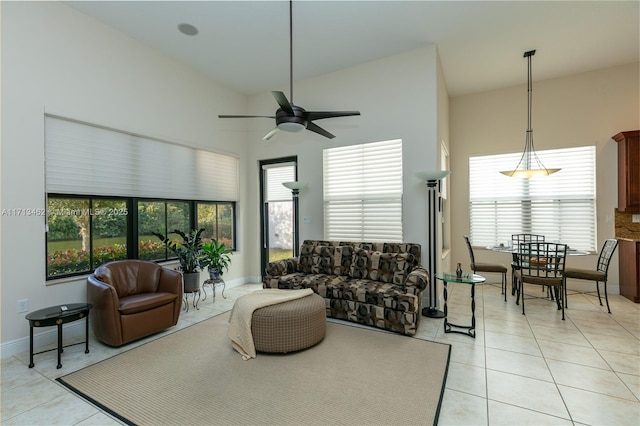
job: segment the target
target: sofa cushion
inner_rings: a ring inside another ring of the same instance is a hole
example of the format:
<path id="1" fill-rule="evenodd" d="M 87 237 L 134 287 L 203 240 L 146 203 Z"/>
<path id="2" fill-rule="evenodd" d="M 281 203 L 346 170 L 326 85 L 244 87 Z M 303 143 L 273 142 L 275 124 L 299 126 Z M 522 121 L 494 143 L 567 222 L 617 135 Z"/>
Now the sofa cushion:
<path id="1" fill-rule="evenodd" d="M 324 246 L 316 246 L 313 250 L 311 257 L 311 263 L 310 274 L 327 274 L 331 273 L 331 264 L 333 256 L 334 251 L 334 247 Z"/>
<path id="2" fill-rule="evenodd" d="M 160 292 L 161 293 L 141 293 L 120 298 L 119 310 L 122 315 L 127 315 L 149 310 L 171 303 L 173 303 L 178 296 L 177 294 Z"/>
<path id="3" fill-rule="evenodd" d="M 332 247 L 333 251 L 331 261 L 331 267 L 329 273 L 334 275 L 341 276 L 348 276 L 350 269 L 352 261 L 354 249 L 353 246 L 347 245 L 341 245 Z"/>
<path id="4" fill-rule="evenodd" d="M 351 278 L 360 279 L 369 279 L 386 283 L 390 283 L 402 285 L 407 275 L 412 267 L 412 255 L 405 253 L 383 253 L 375 251 L 373 252 L 362 249 L 355 249 L 353 255 L 349 275 Z"/>
<path id="5" fill-rule="evenodd" d="M 320 253 L 322 247 L 329 247 L 332 243 L 325 241 L 305 240 L 301 247 L 300 251 L 298 267 L 298 272 L 307 273 L 314 273 L 312 270 L 314 266 L 314 260 L 316 263 L 316 268 L 321 260 Z"/>

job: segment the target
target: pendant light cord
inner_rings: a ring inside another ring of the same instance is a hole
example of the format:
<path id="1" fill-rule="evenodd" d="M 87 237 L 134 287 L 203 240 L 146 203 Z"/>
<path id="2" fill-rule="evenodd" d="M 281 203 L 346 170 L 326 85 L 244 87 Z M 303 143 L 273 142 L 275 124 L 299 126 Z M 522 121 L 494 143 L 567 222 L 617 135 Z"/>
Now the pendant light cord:
<path id="1" fill-rule="evenodd" d="M 533 149 L 533 140 L 532 117 L 532 62 L 531 55 L 527 56 L 528 66 L 528 85 L 527 89 L 528 93 L 528 114 L 527 119 L 526 142 L 525 151 L 527 155 L 525 167 L 527 169 L 531 169 L 531 156 Z"/>

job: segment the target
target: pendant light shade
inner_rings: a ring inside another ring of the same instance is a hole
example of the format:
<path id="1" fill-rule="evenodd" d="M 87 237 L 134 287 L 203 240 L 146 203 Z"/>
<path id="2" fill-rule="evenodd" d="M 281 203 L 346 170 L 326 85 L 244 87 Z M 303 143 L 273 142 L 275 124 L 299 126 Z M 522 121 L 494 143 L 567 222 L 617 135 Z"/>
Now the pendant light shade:
<path id="1" fill-rule="evenodd" d="M 533 138 L 533 132 L 531 120 L 532 112 L 532 64 L 531 66 L 532 57 L 536 51 L 532 50 L 524 53 L 524 57 L 527 58 L 528 66 L 528 83 L 527 90 L 528 94 L 527 121 L 527 125 L 525 145 L 523 154 L 519 162 L 514 170 L 500 171 L 506 176 L 520 178 L 532 178 L 540 176 L 547 176 L 560 170 L 559 168 L 551 169 L 546 168 L 542 163 L 535 152 Z"/>

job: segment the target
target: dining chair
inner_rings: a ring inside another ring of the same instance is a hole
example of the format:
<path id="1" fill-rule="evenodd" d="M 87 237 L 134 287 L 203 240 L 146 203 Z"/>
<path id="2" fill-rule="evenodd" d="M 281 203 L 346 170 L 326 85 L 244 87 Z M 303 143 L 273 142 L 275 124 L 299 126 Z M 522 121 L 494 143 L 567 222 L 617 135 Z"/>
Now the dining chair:
<path id="1" fill-rule="evenodd" d="M 522 298 L 522 313 L 525 314 L 524 284 L 529 284 L 545 286 L 553 288 L 558 308 L 558 310 L 562 310 L 562 320 L 565 320 L 564 311 L 564 277 L 567 246 L 563 244 L 544 242 L 528 242 L 520 244 L 518 252 L 518 268 L 516 271 L 517 292 L 516 305 Z"/>
<path id="2" fill-rule="evenodd" d="M 504 300 L 507 301 L 506 288 L 506 274 L 508 270 L 505 266 L 501 264 L 487 263 L 476 263 L 473 249 L 468 236 L 464 236 L 465 241 L 469 252 L 470 260 L 470 266 L 474 274 L 478 272 L 491 273 L 497 273 L 501 274 L 501 290 L 504 295 Z"/>
<path id="3" fill-rule="evenodd" d="M 615 239 L 607 239 L 604 243 L 598 258 L 596 268 L 595 270 L 588 269 L 568 268 L 565 269 L 565 279 L 570 278 L 583 280 L 596 281 L 596 290 L 600 305 L 603 306 L 601 299 L 599 287 L 600 282 L 603 282 L 604 286 L 604 291 L 607 308 L 609 315 L 611 312 L 608 301 L 607 288 L 607 280 L 610 261 L 618 245 L 618 241 Z M 568 308 L 567 290 L 565 281 L 565 303 Z M 592 292 L 583 292 L 583 294 L 594 293 Z"/>
<path id="4" fill-rule="evenodd" d="M 512 234 L 511 238 L 513 250 L 512 257 L 511 270 L 512 274 L 512 295 L 514 295 L 516 290 L 516 282 L 515 273 L 518 268 L 517 252 L 520 244 L 528 242 L 545 242 L 545 237 L 544 235 L 525 233 L 521 233 L 519 234 Z"/>

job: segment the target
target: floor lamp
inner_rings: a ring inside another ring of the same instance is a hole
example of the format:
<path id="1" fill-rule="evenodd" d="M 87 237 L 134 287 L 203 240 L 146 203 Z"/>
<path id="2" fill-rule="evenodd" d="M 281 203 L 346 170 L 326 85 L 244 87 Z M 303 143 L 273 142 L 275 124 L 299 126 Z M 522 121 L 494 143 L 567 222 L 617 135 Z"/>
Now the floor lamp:
<path id="1" fill-rule="evenodd" d="M 427 269 L 429 273 L 429 307 L 422 308 L 422 315 L 432 318 L 443 318 L 445 314 L 437 309 L 437 288 L 435 276 L 437 268 L 437 256 L 436 258 L 438 237 L 439 186 L 440 180 L 449 175 L 450 171 L 426 171 L 422 172 L 416 172 L 415 176 L 421 180 L 426 182 L 428 190 L 428 260 Z"/>
<path id="2" fill-rule="evenodd" d="M 293 256 L 296 257 L 299 255 L 299 225 L 298 221 L 299 211 L 299 194 L 300 190 L 306 187 L 308 183 L 296 181 L 290 182 L 283 182 L 283 187 L 284 186 L 292 191 L 293 203 L 293 225 L 294 241 Z"/>

